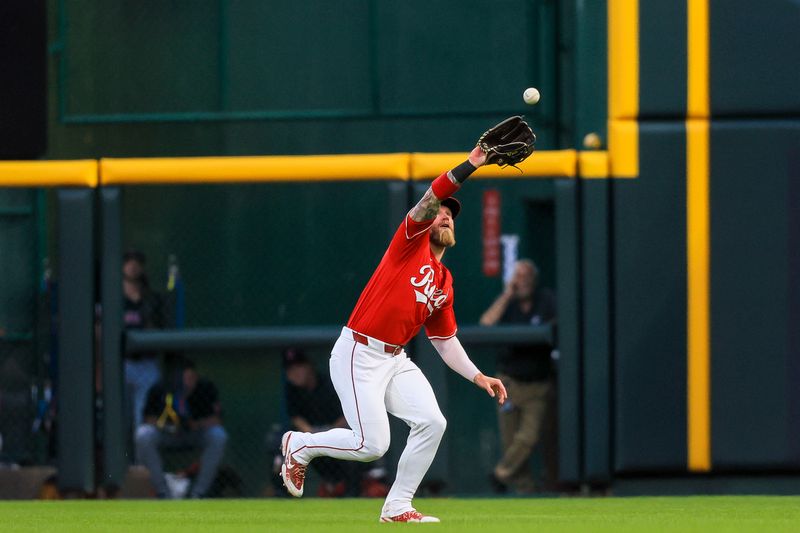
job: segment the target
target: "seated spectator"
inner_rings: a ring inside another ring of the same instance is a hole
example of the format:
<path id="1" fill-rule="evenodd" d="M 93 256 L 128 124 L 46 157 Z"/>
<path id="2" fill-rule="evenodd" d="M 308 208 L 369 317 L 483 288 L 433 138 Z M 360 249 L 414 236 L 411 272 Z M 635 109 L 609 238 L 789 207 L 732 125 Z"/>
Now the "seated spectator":
<path id="1" fill-rule="evenodd" d="M 200 467 L 189 493 L 193 499 L 207 496 L 222 459 L 228 437 L 221 423 L 221 411 L 217 388 L 212 382 L 199 376 L 192 361 L 184 360 L 180 382 L 174 388 L 159 382 L 150 388 L 143 413 L 144 422 L 138 427 L 135 438 L 137 461 L 149 469 L 152 483 L 158 498 L 171 497 L 163 470 L 163 463 L 160 451 L 164 449 L 201 449 Z"/>

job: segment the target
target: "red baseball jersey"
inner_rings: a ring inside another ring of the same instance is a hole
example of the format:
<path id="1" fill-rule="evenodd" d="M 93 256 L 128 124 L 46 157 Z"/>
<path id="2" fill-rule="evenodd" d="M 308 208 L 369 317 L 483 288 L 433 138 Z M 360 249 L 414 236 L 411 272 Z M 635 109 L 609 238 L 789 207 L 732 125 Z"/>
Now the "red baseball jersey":
<path id="1" fill-rule="evenodd" d="M 389 344 L 404 345 L 415 336 L 424 324 L 429 338 L 442 339 L 455 336 L 457 328 L 453 307 L 453 289 L 452 276 L 448 269 L 435 258 L 430 248 L 429 232 L 434 220 L 416 222 L 408 214 L 395 234 L 380 263 L 362 293 L 347 323 L 346 327 Z"/>

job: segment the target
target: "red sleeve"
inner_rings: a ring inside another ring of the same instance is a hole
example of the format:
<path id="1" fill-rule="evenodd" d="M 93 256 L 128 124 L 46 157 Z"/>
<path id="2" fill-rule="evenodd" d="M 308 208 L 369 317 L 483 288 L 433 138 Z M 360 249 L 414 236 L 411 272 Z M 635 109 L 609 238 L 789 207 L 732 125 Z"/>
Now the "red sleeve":
<path id="1" fill-rule="evenodd" d="M 457 326 L 452 303 L 444 308 L 439 310 L 428 317 L 425 323 L 426 333 L 429 339 L 445 339 L 453 337 L 457 331 Z"/>
<path id="2" fill-rule="evenodd" d="M 419 237 L 427 236 L 428 231 L 433 224 L 433 220 L 428 220 L 421 222 L 416 222 L 408 214 L 396 231 L 388 248 L 387 253 L 396 258 L 400 258 L 405 256 L 417 249 L 424 241 Z"/>
<path id="3" fill-rule="evenodd" d="M 426 220 L 419 222 L 413 220 L 409 214 L 407 214 L 401 228 L 406 239 L 411 240 L 416 238 L 426 233 L 432 225 L 435 219 Z"/>

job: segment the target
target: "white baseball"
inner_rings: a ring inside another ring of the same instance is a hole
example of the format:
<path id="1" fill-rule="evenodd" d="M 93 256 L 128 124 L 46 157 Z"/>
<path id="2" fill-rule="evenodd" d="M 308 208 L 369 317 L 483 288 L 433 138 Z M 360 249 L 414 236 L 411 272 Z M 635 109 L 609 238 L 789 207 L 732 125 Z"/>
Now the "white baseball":
<path id="1" fill-rule="evenodd" d="M 538 90 L 533 87 L 528 87 L 523 93 L 523 99 L 526 104 L 532 105 L 537 104 L 540 98 L 540 94 Z"/>

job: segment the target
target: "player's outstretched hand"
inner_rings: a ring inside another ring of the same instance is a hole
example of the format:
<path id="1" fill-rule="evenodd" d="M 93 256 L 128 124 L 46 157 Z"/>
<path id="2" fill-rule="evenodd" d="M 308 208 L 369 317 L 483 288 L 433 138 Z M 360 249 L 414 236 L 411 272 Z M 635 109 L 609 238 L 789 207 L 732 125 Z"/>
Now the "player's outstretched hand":
<path id="1" fill-rule="evenodd" d="M 476 146 L 470 153 L 468 158 L 471 164 L 477 168 L 485 164 L 487 157 L 487 155 L 480 147 Z"/>
<path id="2" fill-rule="evenodd" d="M 507 392 L 501 380 L 480 373 L 475 376 L 473 382 L 479 387 L 483 389 L 492 397 L 496 397 L 499 404 L 503 404 L 507 397 Z"/>

